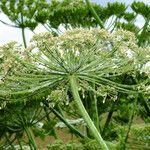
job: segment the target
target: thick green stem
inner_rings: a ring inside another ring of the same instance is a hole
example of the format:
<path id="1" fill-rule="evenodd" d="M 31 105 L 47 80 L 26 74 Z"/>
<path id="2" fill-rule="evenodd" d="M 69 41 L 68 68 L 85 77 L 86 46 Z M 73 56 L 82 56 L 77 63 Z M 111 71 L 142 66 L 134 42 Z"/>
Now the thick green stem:
<path id="1" fill-rule="evenodd" d="M 23 150 L 22 143 L 21 145 L 20 137 L 17 136 L 19 135 L 16 135 L 19 146 L 20 150 Z"/>
<path id="2" fill-rule="evenodd" d="M 91 119 L 99 132 L 101 131 L 100 125 L 98 112 L 97 105 L 97 99 L 96 95 L 93 91 L 89 91 L 85 99 L 85 105 L 84 105 L 86 110 L 88 113 Z M 87 129 L 87 133 L 88 137 L 94 138 L 93 137 L 90 132 L 88 128 Z M 94 86 L 93 82 L 91 86 L 94 88 L 95 88 L 95 84 Z"/>
<path id="3" fill-rule="evenodd" d="M 46 107 L 44 107 L 44 112 L 45 110 L 46 117 L 49 122 L 52 120 L 50 119 L 48 111 Z M 54 128 L 51 130 L 53 130 L 54 136 L 55 139 L 59 139 L 58 138 L 57 134 Z"/>
<path id="4" fill-rule="evenodd" d="M 59 112 L 63 118 L 65 118 L 64 115 L 64 114 L 62 109 L 59 105 L 58 103 L 57 107 L 59 111 Z"/>
<path id="5" fill-rule="evenodd" d="M 90 110 L 91 110 L 90 114 L 91 118 L 95 125 L 98 131 L 100 132 L 100 126 L 98 113 L 97 104 L 97 99 L 95 94 L 91 91 L 89 94 L 90 98 L 91 106 Z"/>
<path id="6" fill-rule="evenodd" d="M 90 110 L 91 112 L 90 108 L 91 104 L 89 103 L 91 102 L 89 94 L 86 94 L 85 101 L 84 100 L 83 104 L 86 110 L 90 116 L 91 117 L 91 115 Z M 86 133 L 89 138 L 93 138 L 93 137 L 90 133 L 89 129 L 86 125 Z M 93 118 L 91 118 L 91 119 L 92 119 Z"/>
<path id="7" fill-rule="evenodd" d="M 53 109 L 52 108 L 52 112 L 65 124 L 75 135 L 77 135 L 82 138 L 87 138 L 75 128 L 73 127 L 75 126 L 73 126 L 69 123 L 68 122 L 57 110 Z"/>
<path id="8" fill-rule="evenodd" d="M 38 148 L 36 143 L 34 137 L 33 133 L 30 127 L 24 127 L 25 130 L 29 139 L 29 140 L 32 144 L 34 148 L 34 150 L 37 150 Z"/>
<path id="9" fill-rule="evenodd" d="M 5 135 L 5 137 L 12 150 L 15 150 L 15 148 L 10 140 L 10 136 L 9 138 L 6 132 Z"/>
<path id="10" fill-rule="evenodd" d="M 147 113 L 148 117 L 150 117 L 150 108 L 146 100 L 142 94 L 139 94 L 139 96 L 138 100 L 141 101 L 141 102 L 143 105 Z"/>
<path id="11" fill-rule="evenodd" d="M 94 17 L 97 21 L 100 27 L 103 28 L 104 28 L 103 23 L 99 17 L 91 4 L 89 0 L 86 0 L 86 2 L 90 10 Z"/>
<path id="12" fill-rule="evenodd" d="M 134 116 L 137 103 L 137 98 L 136 98 L 134 103 L 132 105 L 132 110 L 130 118 L 128 127 L 125 138 L 124 139 L 123 145 L 122 149 L 125 150 L 126 149 L 126 145 L 129 135 L 129 134 L 133 120 Z"/>
<path id="13" fill-rule="evenodd" d="M 83 118 L 90 130 L 93 136 L 97 141 L 102 149 L 103 150 L 109 150 L 106 144 L 102 138 L 100 134 L 92 121 L 87 112 L 81 100 L 78 92 L 78 88 L 75 77 L 74 76 L 70 76 L 69 78 L 71 89 L 73 96 L 75 102 L 77 106 L 79 111 Z"/>
<path id="14" fill-rule="evenodd" d="M 21 19 L 22 27 L 21 28 L 22 32 L 22 36 L 25 49 L 27 47 L 25 35 L 25 27 L 23 25 L 24 20 L 23 19 L 23 15 L 21 13 Z"/>
<path id="15" fill-rule="evenodd" d="M 27 47 L 25 35 L 25 28 L 20 29 L 22 30 L 22 36 L 25 49 Z"/>
<path id="16" fill-rule="evenodd" d="M 113 103 L 107 117 L 104 127 L 102 133 L 103 136 L 105 136 L 105 132 L 111 120 L 114 110 L 115 101 L 114 103 L 113 101 Z"/>
<path id="17" fill-rule="evenodd" d="M 150 117 L 150 109 L 149 105 L 147 101 L 143 95 L 143 94 L 140 93 L 138 98 L 138 102 L 139 100 L 144 107 L 147 113 L 148 117 Z M 140 83 L 138 81 L 138 79 L 133 79 L 132 77 L 132 79 L 136 84 Z"/>
<path id="18" fill-rule="evenodd" d="M 147 28 L 149 24 L 149 20 L 148 18 L 145 22 L 144 27 L 143 25 L 143 29 L 140 35 L 139 36 L 139 40 L 138 43 L 140 47 L 142 45 L 144 41 L 143 40 L 144 35 L 146 32 Z M 144 38 L 144 40 L 145 40 L 145 39 Z"/>

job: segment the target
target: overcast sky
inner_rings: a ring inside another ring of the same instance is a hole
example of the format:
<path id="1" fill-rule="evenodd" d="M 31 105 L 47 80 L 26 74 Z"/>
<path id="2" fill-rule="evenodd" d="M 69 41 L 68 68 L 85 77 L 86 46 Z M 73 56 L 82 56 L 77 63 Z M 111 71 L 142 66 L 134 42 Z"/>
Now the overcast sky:
<path id="1" fill-rule="evenodd" d="M 5 25 L 0 22 L 0 45 L 8 42 L 14 40 L 20 42 L 18 43 L 22 43 L 22 39 L 21 30 L 19 29 L 14 28 L 10 27 L 9 27 Z M 106 5 L 108 1 L 109 2 L 113 2 L 117 1 L 119 2 L 123 2 L 127 4 L 129 4 L 133 2 L 134 0 L 92 0 L 90 1 L 98 3 L 102 5 Z M 27 42 L 29 42 L 29 41 L 33 35 L 34 34 L 30 31 L 26 29 L 26 32 L 25 33 L 27 38 Z M 9 19 L 2 13 L 0 13 L 0 20 L 2 20 L 8 23 L 11 23 Z M 46 31 L 45 28 L 40 25 L 35 29 L 35 33 L 43 32 Z M 137 22 L 139 26 L 142 26 L 143 22 L 142 18 L 139 18 L 139 20 Z M 150 0 L 135 0 L 137 1 L 142 1 L 148 4 L 149 2 L 150 4 Z"/>
<path id="2" fill-rule="evenodd" d="M 141 1 L 148 4 L 149 2 L 150 4 L 150 0 L 90 0 L 93 2 L 100 3 L 98 4 L 105 5 L 109 2 L 117 2 L 115 1 L 125 3 L 127 4 L 130 4 L 134 1 Z"/>

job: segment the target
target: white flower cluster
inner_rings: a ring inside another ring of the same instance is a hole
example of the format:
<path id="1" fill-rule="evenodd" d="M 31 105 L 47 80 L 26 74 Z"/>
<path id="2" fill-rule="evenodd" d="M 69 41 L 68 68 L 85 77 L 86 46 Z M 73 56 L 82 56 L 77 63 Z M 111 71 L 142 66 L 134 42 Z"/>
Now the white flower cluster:
<path id="1" fill-rule="evenodd" d="M 7 72 L 9 67 L 10 69 L 14 63 L 14 58 L 9 55 L 8 52 L 17 54 L 21 52 L 20 58 L 24 59 L 27 57 L 29 62 L 38 67 L 39 70 L 47 71 L 51 71 L 50 69 L 54 69 L 62 72 L 62 69 L 58 67 L 63 67 L 63 72 L 66 68 L 66 70 L 72 72 L 77 71 L 78 68 L 84 68 L 81 70 L 89 69 L 85 72 L 91 73 L 95 72 L 102 75 L 109 75 L 109 73 L 116 74 L 116 73 L 121 74 L 125 72 L 137 70 L 143 72 L 144 72 L 144 69 L 142 70 L 145 64 L 149 62 L 150 56 L 150 48 L 146 48 L 138 47 L 134 34 L 128 31 L 121 30 L 117 30 L 112 33 L 108 32 L 107 30 L 95 28 L 88 29 L 80 28 L 76 28 L 78 29 L 69 30 L 59 36 L 55 36 L 51 33 L 41 33 L 34 36 L 29 47 L 25 50 L 27 54 L 25 58 L 19 47 L 17 48 L 16 43 L 11 43 L 4 46 L 0 48 L 0 59 L 3 59 L 5 54 L 6 54 L 7 59 L 5 59 L 5 63 L 1 63 L 1 70 Z M 9 51 L 4 50 L 9 49 Z"/>
<path id="2" fill-rule="evenodd" d="M 86 59 L 88 56 L 88 61 L 84 61 L 85 63 L 89 63 L 95 60 L 98 60 L 97 66 L 96 66 L 99 70 L 100 66 L 104 75 L 108 72 L 116 72 L 120 73 L 126 72 L 130 70 L 140 70 L 142 66 L 148 62 L 150 58 L 150 48 L 142 48 L 137 46 L 134 34 L 128 31 L 121 30 L 117 30 L 112 33 L 103 29 L 93 28 L 90 29 L 78 28 L 75 29 L 66 31 L 66 32 L 58 36 L 51 35 L 53 33 L 42 33 L 35 35 L 31 41 L 31 45 L 27 49 L 28 53 L 33 53 L 32 62 L 35 62 L 36 65 L 41 66 L 40 68 L 47 69 L 45 64 L 44 66 L 44 62 L 55 65 L 54 62 L 54 58 L 57 58 L 60 63 L 60 61 L 66 65 L 71 65 L 68 67 L 72 68 L 76 65 L 80 63 L 83 58 Z M 42 63 L 37 62 L 42 59 Z M 94 67 L 93 71 L 95 71 Z M 92 67 L 91 70 L 92 71 Z"/>
<path id="3" fill-rule="evenodd" d="M 58 90 L 54 90 L 49 94 L 51 95 L 48 95 L 46 99 L 50 107 L 54 107 L 55 105 L 59 103 L 59 104 L 63 105 L 65 105 L 63 104 L 68 105 L 69 102 L 68 101 L 69 99 L 67 94 L 64 90 L 64 89 L 59 90 L 57 89 Z"/>

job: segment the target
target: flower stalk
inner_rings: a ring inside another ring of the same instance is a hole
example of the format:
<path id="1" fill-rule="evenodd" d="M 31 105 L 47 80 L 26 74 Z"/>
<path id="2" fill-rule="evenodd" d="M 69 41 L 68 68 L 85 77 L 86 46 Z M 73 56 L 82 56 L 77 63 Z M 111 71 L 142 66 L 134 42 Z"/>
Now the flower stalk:
<path id="1" fill-rule="evenodd" d="M 109 150 L 106 144 L 102 138 L 100 134 L 92 121 L 87 112 L 80 98 L 78 91 L 78 87 L 76 81 L 76 79 L 73 75 L 69 77 L 69 78 L 71 89 L 75 103 L 76 103 L 77 107 L 79 110 L 79 111 L 83 118 L 89 128 L 89 129 L 91 132 L 91 133 L 95 139 L 96 139 L 100 146 L 103 150 Z"/>
<path id="2" fill-rule="evenodd" d="M 94 9 L 90 2 L 90 0 L 86 0 L 86 2 L 91 12 L 98 23 L 101 28 L 105 28 L 104 27 L 103 23 Z"/>
<path id="3" fill-rule="evenodd" d="M 32 130 L 30 127 L 24 127 L 27 135 L 29 139 L 29 142 L 31 142 L 33 147 L 34 147 L 34 150 L 37 150 L 38 148 L 36 143 L 35 140 Z"/>

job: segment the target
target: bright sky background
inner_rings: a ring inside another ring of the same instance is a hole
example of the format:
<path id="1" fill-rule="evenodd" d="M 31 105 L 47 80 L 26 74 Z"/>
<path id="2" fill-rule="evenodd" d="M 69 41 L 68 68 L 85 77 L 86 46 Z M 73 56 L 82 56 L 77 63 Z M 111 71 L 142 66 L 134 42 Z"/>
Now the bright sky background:
<path id="1" fill-rule="evenodd" d="M 17 42 L 22 43 L 22 39 L 21 30 L 19 29 L 10 27 L 5 25 L 0 22 L 0 45 L 3 44 L 4 44 L 8 42 L 13 40 L 14 41 L 19 41 Z M 134 0 L 90 0 L 93 2 L 100 3 L 98 4 L 106 5 L 108 1 L 109 2 L 113 2 L 117 1 L 119 2 L 123 2 L 127 4 L 129 4 L 133 2 Z M 29 42 L 29 41 L 33 35 L 34 34 L 30 31 L 26 29 L 25 33 L 26 35 L 27 42 Z M 0 13 L 0 20 L 2 20 L 8 23 L 12 24 L 10 20 L 2 13 Z M 40 25 L 35 29 L 35 33 L 44 32 L 46 31 L 44 27 L 41 25 Z M 143 22 L 142 18 L 139 18 L 139 20 L 137 20 L 137 24 L 140 26 L 144 25 L 143 24 Z M 137 1 L 142 1 L 148 4 L 150 4 L 150 0 L 135 0 Z"/>
<path id="2" fill-rule="evenodd" d="M 145 3 L 150 4 L 150 0 L 92 0 L 90 1 L 95 2 L 101 4 L 101 5 L 105 5 L 109 2 L 117 2 L 115 1 L 125 3 L 127 4 L 130 4 L 134 1 L 140 1 Z"/>

